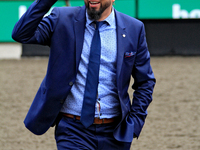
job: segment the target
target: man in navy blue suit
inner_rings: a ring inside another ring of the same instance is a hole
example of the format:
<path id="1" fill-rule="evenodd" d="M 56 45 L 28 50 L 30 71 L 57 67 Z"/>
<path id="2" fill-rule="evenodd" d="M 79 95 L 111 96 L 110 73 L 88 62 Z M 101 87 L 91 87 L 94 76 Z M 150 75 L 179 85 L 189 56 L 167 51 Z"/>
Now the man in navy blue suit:
<path id="1" fill-rule="evenodd" d="M 150 55 L 148 51 L 143 23 L 138 20 L 117 11 L 112 5 L 115 0 L 84 0 L 85 5 L 81 7 L 66 7 L 54 8 L 49 16 L 43 17 L 57 0 L 36 0 L 16 24 L 13 30 L 12 36 L 14 40 L 23 43 L 47 45 L 50 46 L 50 50 L 49 61 L 46 75 L 41 84 L 26 117 L 24 121 L 26 127 L 35 134 L 40 135 L 46 132 L 52 126 L 56 124 L 55 133 L 55 137 L 58 149 L 78 149 L 129 150 L 134 137 L 138 138 L 144 124 L 147 113 L 147 109 L 152 100 L 152 96 L 155 80 L 150 63 Z M 131 75 L 135 81 L 132 87 L 134 90 L 132 102 L 130 100 L 128 91 Z"/>

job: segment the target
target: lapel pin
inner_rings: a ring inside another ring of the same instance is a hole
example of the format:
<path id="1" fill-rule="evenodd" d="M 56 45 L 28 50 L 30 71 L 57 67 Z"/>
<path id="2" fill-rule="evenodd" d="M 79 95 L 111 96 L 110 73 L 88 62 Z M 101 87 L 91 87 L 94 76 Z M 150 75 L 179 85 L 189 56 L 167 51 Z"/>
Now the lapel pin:
<path id="1" fill-rule="evenodd" d="M 121 36 L 126 37 L 126 35 L 124 34 Z"/>

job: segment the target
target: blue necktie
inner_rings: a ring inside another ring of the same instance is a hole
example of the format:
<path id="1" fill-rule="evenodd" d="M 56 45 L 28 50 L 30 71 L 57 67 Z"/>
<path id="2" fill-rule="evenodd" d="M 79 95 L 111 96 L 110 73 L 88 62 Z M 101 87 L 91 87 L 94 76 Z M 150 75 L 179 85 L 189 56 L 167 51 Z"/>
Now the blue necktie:
<path id="1" fill-rule="evenodd" d="M 81 114 L 81 122 L 86 128 L 90 126 L 94 122 L 95 110 L 95 106 L 97 97 L 97 93 L 99 78 L 100 59 L 101 51 L 101 42 L 99 33 L 99 29 L 104 22 L 96 22 L 96 28 L 93 37 L 91 45 L 89 61 L 88 68 L 86 83 L 82 109 Z"/>

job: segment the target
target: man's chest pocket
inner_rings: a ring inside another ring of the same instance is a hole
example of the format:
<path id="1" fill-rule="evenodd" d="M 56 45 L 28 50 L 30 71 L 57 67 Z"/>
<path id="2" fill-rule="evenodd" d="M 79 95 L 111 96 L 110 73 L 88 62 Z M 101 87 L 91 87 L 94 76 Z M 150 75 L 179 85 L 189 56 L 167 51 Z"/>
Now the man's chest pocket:
<path id="1" fill-rule="evenodd" d="M 130 79 L 131 72 L 132 72 L 135 60 L 136 54 L 136 52 L 125 52 L 124 54 L 124 58 L 122 67 L 122 71 L 123 69 L 122 74 L 123 78 L 128 79 Z"/>
<path id="2" fill-rule="evenodd" d="M 125 52 L 124 55 L 124 63 L 128 65 L 129 66 L 134 64 L 135 56 L 136 56 L 136 52 Z"/>

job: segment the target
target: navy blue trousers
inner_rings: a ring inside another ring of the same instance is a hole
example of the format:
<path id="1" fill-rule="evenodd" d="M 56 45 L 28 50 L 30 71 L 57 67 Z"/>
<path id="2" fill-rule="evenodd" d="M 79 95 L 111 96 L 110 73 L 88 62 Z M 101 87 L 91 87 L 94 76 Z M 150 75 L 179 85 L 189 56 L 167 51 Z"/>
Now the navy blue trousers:
<path id="1" fill-rule="evenodd" d="M 92 125 L 86 129 L 81 123 L 80 121 L 72 118 L 70 118 L 63 116 L 59 123 L 58 124 L 55 129 L 55 136 L 57 147 L 58 150 L 129 150 L 131 145 L 131 143 L 117 141 L 113 136 L 113 132 L 117 124 L 115 122 L 107 124 L 100 124 L 102 125 L 94 124 Z"/>

